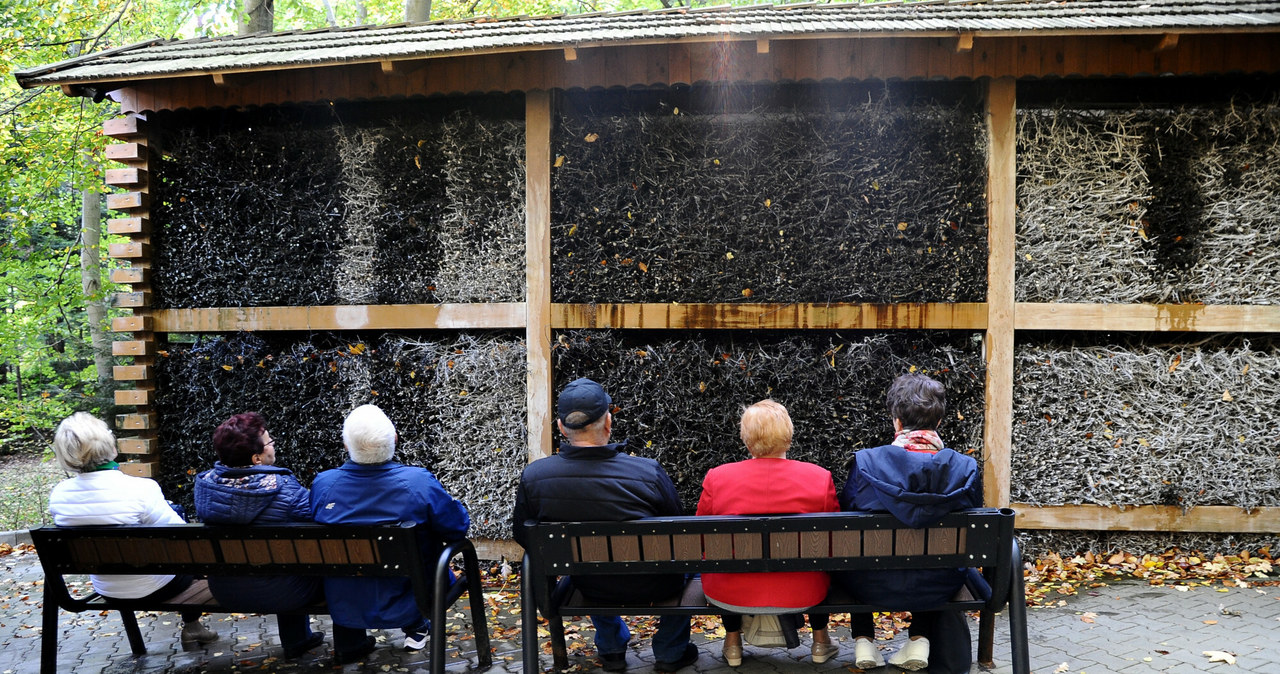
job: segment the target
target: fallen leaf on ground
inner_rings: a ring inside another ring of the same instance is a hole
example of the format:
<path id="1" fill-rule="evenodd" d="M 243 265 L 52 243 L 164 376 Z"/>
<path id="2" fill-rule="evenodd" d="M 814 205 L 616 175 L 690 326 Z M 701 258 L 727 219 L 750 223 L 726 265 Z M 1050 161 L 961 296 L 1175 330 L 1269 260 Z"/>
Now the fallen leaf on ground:
<path id="1" fill-rule="evenodd" d="M 1209 662 L 1223 662 L 1233 665 L 1237 663 L 1234 655 L 1228 652 L 1207 650 L 1202 652 L 1204 655 L 1209 657 Z"/>

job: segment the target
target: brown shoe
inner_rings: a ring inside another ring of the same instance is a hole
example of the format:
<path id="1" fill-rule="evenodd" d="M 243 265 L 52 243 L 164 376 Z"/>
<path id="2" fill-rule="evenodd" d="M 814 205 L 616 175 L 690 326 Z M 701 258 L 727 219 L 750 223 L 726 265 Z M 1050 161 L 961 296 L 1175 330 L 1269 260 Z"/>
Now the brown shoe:
<path id="1" fill-rule="evenodd" d="M 211 643 L 218 640 L 219 636 L 217 632 L 206 627 L 199 620 L 191 622 L 184 622 L 181 634 L 181 643 L 184 648 Z"/>

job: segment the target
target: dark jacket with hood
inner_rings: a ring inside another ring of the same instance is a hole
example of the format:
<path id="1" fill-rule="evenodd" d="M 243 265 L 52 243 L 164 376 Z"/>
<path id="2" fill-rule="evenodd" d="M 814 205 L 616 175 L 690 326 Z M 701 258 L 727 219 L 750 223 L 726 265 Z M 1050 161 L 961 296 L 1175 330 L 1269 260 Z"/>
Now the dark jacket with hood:
<path id="1" fill-rule="evenodd" d="M 528 546 L 523 524 L 528 520 L 543 522 L 589 521 L 623 521 L 655 516 L 682 515 L 682 509 L 674 484 L 659 463 L 652 459 L 627 455 L 625 441 L 602 446 L 578 446 L 562 443 L 558 453 L 530 463 L 523 471 L 513 512 L 513 536 L 519 543 Z M 684 579 L 682 575 L 636 575 L 626 577 L 626 583 L 607 576 L 575 576 L 572 583 L 587 596 L 600 601 L 629 601 L 665 599 L 681 591 Z"/>
<path id="2" fill-rule="evenodd" d="M 218 461 L 213 468 L 198 475 L 195 482 L 194 499 L 198 517 L 207 524 L 248 525 L 278 524 L 292 522 L 308 522 L 312 521 L 309 492 L 288 469 L 272 466 L 253 466 L 230 468 Z M 319 581 L 310 577 L 256 578 L 212 577 L 208 580 L 211 593 L 224 606 L 233 611 L 266 613 L 292 610 L 310 603 L 318 596 Z"/>
<path id="3" fill-rule="evenodd" d="M 977 464 L 974 459 L 945 448 L 935 453 L 911 451 L 893 444 L 857 451 L 846 483 L 840 494 L 841 509 L 847 511 L 888 512 L 910 527 L 919 528 L 954 510 L 982 507 L 983 492 Z M 884 605 L 899 610 L 926 610 L 948 601 L 965 581 L 967 573 L 962 568 L 906 571 L 873 571 L 833 574 L 834 579 L 864 602 Z"/>

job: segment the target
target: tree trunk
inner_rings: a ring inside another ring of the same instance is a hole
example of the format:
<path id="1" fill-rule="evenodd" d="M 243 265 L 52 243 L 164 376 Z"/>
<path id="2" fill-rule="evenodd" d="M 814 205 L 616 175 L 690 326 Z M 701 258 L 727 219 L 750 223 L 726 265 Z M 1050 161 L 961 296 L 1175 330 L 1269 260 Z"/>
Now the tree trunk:
<path id="1" fill-rule="evenodd" d="M 337 27 L 336 15 L 331 0 L 322 0 L 322 4 L 325 11 L 327 22 L 330 27 Z"/>
<path id="2" fill-rule="evenodd" d="M 108 390 L 112 377 L 111 347 L 105 328 L 107 310 L 104 299 L 99 297 L 101 272 L 100 251 L 101 211 L 100 194 L 91 190 L 84 190 L 82 194 L 82 228 L 81 277 L 94 362 L 97 373 L 98 391 L 103 394 Z"/>
<path id="3" fill-rule="evenodd" d="M 431 0 L 405 0 L 405 18 L 406 22 L 415 22 L 430 21 Z"/>
<path id="4" fill-rule="evenodd" d="M 365 25 L 367 22 L 367 6 L 363 0 L 355 0 L 356 10 L 356 25 Z"/>
<path id="5" fill-rule="evenodd" d="M 260 32 L 273 32 L 274 16 L 274 0 L 242 0 L 242 11 L 238 19 L 240 36 Z"/>

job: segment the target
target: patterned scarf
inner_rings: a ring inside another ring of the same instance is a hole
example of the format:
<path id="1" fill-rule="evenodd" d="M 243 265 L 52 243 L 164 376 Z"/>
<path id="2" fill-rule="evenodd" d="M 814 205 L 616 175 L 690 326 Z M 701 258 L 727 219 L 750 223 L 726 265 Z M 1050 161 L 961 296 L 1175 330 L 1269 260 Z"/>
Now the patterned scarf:
<path id="1" fill-rule="evenodd" d="M 908 451 L 935 454 L 940 450 L 944 448 L 944 444 L 937 432 L 933 430 L 904 430 L 897 434 L 892 445 L 902 447 Z"/>

